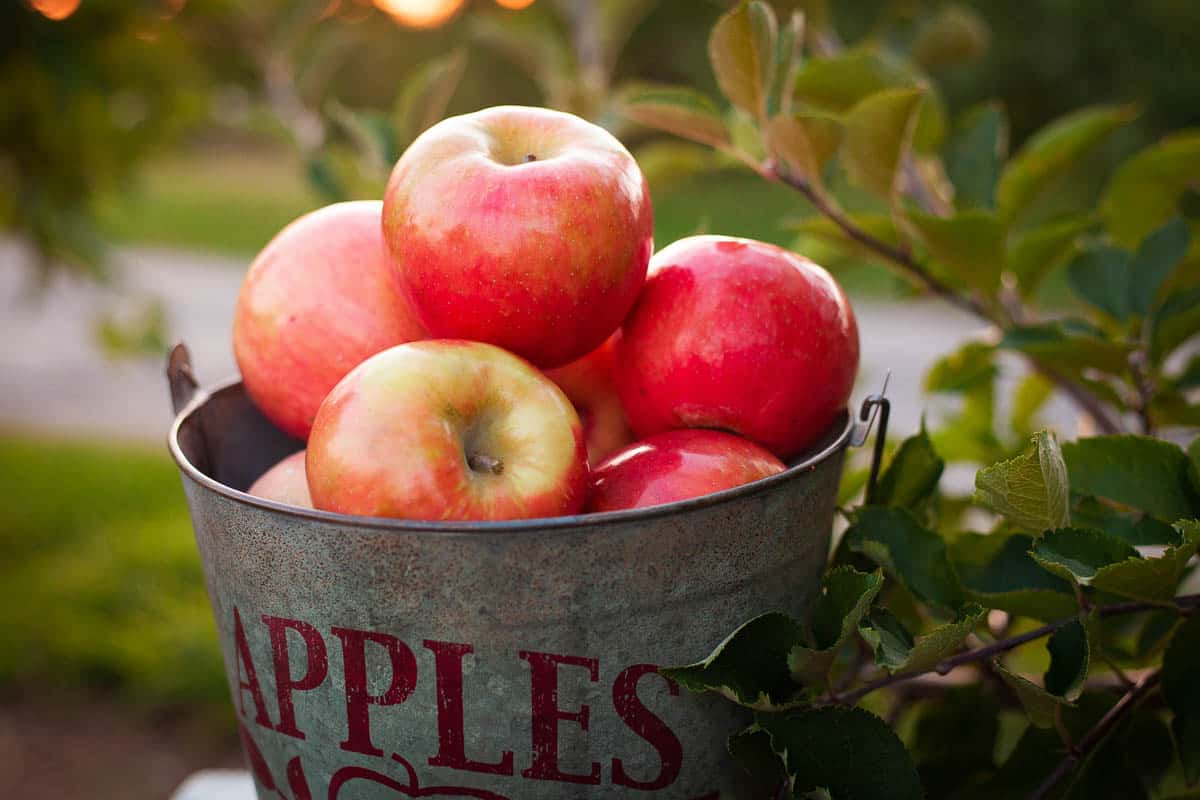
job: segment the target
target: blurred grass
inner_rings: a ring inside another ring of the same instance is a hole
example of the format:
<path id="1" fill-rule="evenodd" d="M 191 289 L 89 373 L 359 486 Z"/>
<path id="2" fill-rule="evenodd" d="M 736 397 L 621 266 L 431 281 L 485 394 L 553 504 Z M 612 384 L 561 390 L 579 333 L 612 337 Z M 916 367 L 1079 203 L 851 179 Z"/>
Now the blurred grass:
<path id="1" fill-rule="evenodd" d="M 24 693 L 104 692 L 134 705 L 199 709 L 218 720 L 228 716 L 227 693 L 215 631 L 177 472 L 164 451 L 142 447 L 0 432 L 0 687 Z"/>
<path id="2" fill-rule="evenodd" d="M 263 247 L 281 228 L 301 214 L 325 204 L 306 180 L 301 164 L 283 154 L 220 150 L 198 151 L 148 164 L 137 184 L 123 195 L 107 197 L 98 211 L 105 234 L 118 243 L 145 243 L 248 257 Z"/>

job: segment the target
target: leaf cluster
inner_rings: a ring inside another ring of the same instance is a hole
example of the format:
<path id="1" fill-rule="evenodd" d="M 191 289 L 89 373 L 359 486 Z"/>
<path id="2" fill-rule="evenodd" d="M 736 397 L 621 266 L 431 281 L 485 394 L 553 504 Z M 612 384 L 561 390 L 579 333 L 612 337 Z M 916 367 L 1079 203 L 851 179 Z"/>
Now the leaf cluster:
<path id="1" fill-rule="evenodd" d="M 981 29 L 971 13 L 952 5 L 929 36 L 901 54 L 872 39 L 847 46 L 832 32 L 823 2 L 741 2 L 717 22 L 709 41 L 711 62 L 724 102 L 687 87 L 651 87 L 625 97 L 628 119 L 714 149 L 724 159 L 797 190 L 813 212 L 798 223 L 797 250 L 826 261 L 876 260 L 922 290 L 981 318 L 990 331 L 935 363 L 926 377 L 927 391 L 957 398 L 957 409 L 944 427 L 903 440 L 861 505 L 843 510 L 849 524 L 804 618 L 769 612 L 745 623 L 703 660 L 665 672 L 690 690 L 714 692 L 755 712 L 755 723 L 730 737 L 730 752 L 763 797 L 894 798 L 1163 798 L 1194 790 L 1200 773 L 1198 596 L 1184 593 L 1200 540 L 1200 439 L 1193 439 L 1200 379 L 1193 343 L 1200 330 L 1199 132 L 1184 131 L 1143 148 L 1117 167 L 1090 208 L 1065 191 L 1093 153 L 1138 115 L 1128 106 L 1089 107 L 1052 122 L 1010 154 L 1005 109 L 988 103 L 950 120 L 927 66 L 980 46 Z M 1055 395 L 1075 404 L 1089 435 L 1063 442 L 1038 425 L 1039 412 Z M 977 466 L 973 496 L 951 497 L 939 488 L 947 461 Z M 1042 317 L 1037 300 L 1050 278 L 1071 289 L 1069 313 Z M 850 477 L 841 498 L 848 503 L 863 485 Z M 1017 366 L 1020 380 L 999 380 Z"/>

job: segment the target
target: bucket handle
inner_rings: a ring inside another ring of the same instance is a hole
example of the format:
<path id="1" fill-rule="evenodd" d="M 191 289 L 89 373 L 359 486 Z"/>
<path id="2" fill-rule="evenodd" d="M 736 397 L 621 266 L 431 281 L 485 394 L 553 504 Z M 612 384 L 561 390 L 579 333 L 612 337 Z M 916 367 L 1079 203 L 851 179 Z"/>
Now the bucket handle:
<path id="1" fill-rule="evenodd" d="M 176 414 L 180 413 L 202 393 L 199 383 L 194 374 L 190 353 L 185 344 L 178 342 L 169 351 L 166 368 L 166 372 L 173 408 Z"/>
<path id="2" fill-rule="evenodd" d="M 865 398 L 860 409 L 859 420 L 851 435 L 850 444 L 855 447 L 863 446 L 870 435 L 878 417 L 878 428 L 875 434 L 872 458 L 865 494 L 865 501 L 868 505 L 873 501 L 877 482 L 882 463 L 890 411 L 890 400 L 885 396 L 890 378 L 890 369 L 886 374 L 880 391 Z"/>

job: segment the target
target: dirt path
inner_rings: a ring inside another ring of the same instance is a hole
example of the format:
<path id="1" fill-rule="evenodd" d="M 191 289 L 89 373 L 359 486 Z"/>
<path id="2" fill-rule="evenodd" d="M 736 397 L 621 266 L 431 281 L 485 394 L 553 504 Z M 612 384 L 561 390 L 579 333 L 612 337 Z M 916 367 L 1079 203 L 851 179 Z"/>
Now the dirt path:
<path id="1" fill-rule="evenodd" d="M 81 705 L 57 705 L 53 699 L 0 701 L 0 786 L 4 797 L 34 800 L 165 800 L 186 777 L 198 769 L 215 767 L 240 768 L 242 764 L 236 736 L 215 738 L 211 730 L 199 730 L 185 720 L 152 720 L 95 700 Z"/>

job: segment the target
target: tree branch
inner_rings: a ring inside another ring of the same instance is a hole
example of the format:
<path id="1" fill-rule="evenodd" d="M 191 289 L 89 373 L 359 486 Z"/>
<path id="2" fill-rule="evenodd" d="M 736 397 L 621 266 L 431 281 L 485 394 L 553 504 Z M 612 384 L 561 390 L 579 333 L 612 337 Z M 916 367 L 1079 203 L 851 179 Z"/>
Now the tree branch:
<path id="1" fill-rule="evenodd" d="M 760 173 L 769 180 L 786 185 L 802 194 L 821 214 L 829 219 L 849 238 L 878 253 L 890 261 L 908 277 L 927 291 L 989 322 L 995 322 L 994 316 L 982 305 L 973 299 L 959 293 L 936 277 L 930 274 L 915 260 L 907 249 L 894 246 L 873 236 L 856 225 L 831 204 L 807 179 L 796 176 L 774 164 L 760 168 Z"/>
<path id="2" fill-rule="evenodd" d="M 807 179 L 794 175 L 773 162 L 758 167 L 759 173 L 767 179 L 788 186 L 803 195 L 817 211 L 836 225 L 845 236 L 877 253 L 889 261 L 911 280 L 929 293 L 992 324 L 1001 323 L 997 314 L 975 299 L 957 291 L 926 270 L 906 248 L 898 247 L 881 240 L 859 227 L 826 199 Z M 1094 394 L 1026 353 L 1025 358 L 1032 368 L 1045 376 L 1073 400 L 1075 404 L 1093 419 L 1098 429 L 1105 434 L 1119 433 L 1122 429 L 1120 423 Z"/>
<path id="3" fill-rule="evenodd" d="M 1082 739 L 1071 748 L 1050 775 L 1028 796 L 1027 800 L 1044 800 L 1057 784 L 1079 764 L 1107 737 L 1126 714 L 1137 706 L 1141 699 L 1158 685 L 1162 673 L 1156 671 L 1146 676 L 1127 692 L 1121 698 Z"/>
<path id="4" fill-rule="evenodd" d="M 960 666 L 985 661 L 1032 641 L 1046 637 L 1076 620 L 1072 617 L 1046 624 L 1028 632 L 994 642 L 985 646 L 965 651 L 950 657 L 929 668 L 889 674 L 867 683 L 852 691 L 845 693 L 830 692 L 816 699 L 814 705 L 844 704 L 851 705 L 872 692 L 931 673 L 945 675 Z M 1181 613 L 1200 608 L 1200 594 L 1178 596 L 1168 605 L 1137 601 L 1098 606 L 1094 610 L 1100 617 L 1104 618 L 1161 609 L 1172 606 Z"/>

